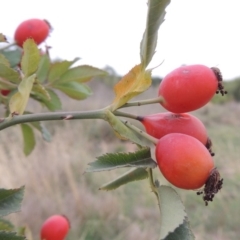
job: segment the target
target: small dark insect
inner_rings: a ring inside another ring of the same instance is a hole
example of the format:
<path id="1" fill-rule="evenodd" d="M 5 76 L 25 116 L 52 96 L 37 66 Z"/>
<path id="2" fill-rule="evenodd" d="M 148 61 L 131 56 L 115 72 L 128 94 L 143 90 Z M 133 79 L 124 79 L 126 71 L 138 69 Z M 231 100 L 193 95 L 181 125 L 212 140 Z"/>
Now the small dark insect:
<path id="1" fill-rule="evenodd" d="M 212 144 L 213 146 L 211 139 L 208 137 L 206 145 L 205 145 L 209 152 L 210 152 L 211 156 L 214 156 L 215 154 L 216 153 L 212 152 Z"/>
<path id="2" fill-rule="evenodd" d="M 216 92 L 218 95 L 219 91 L 222 95 L 222 96 L 228 93 L 227 92 L 227 91 L 224 90 L 224 87 L 222 82 L 223 80 L 222 75 L 220 69 L 216 67 L 212 67 L 211 69 L 212 69 L 214 73 L 217 78 L 218 82 L 218 90 Z"/>
<path id="3" fill-rule="evenodd" d="M 205 201 L 205 205 L 207 206 L 209 201 L 213 201 L 213 199 L 215 195 L 222 187 L 223 183 L 223 178 L 222 180 L 219 171 L 215 167 L 211 172 L 208 179 L 207 180 L 204 187 L 203 191 L 199 191 L 198 190 L 197 195 L 199 195 L 203 194 L 203 200 Z"/>

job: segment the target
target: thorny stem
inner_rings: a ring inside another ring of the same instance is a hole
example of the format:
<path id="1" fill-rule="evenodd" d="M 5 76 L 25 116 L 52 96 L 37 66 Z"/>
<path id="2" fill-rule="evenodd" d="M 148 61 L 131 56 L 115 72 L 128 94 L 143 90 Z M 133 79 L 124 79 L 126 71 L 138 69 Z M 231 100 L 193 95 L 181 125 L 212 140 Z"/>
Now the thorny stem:
<path id="1" fill-rule="evenodd" d="M 4 118 L 0 119 L 0 130 L 2 130 L 9 127 L 17 124 L 31 122 L 42 121 L 63 120 L 85 119 L 104 119 L 105 117 L 105 112 L 106 108 L 104 109 L 97 110 L 91 111 L 83 111 L 63 112 L 51 112 L 34 114 L 16 115 L 11 118 Z"/>
<path id="2" fill-rule="evenodd" d="M 146 105 L 150 104 L 159 103 L 163 103 L 164 101 L 163 97 L 159 96 L 161 97 L 149 99 L 139 101 L 135 101 L 127 103 L 120 107 L 121 108 L 136 106 Z"/>
<path id="3" fill-rule="evenodd" d="M 140 129 L 134 125 L 127 121 L 124 122 L 127 127 L 128 125 L 128 127 L 136 132 L 142 136 L 150 141 L 155 144 L 157 144 L 158 141 L 159 140 L 151 136 L 144 131 Z"/>

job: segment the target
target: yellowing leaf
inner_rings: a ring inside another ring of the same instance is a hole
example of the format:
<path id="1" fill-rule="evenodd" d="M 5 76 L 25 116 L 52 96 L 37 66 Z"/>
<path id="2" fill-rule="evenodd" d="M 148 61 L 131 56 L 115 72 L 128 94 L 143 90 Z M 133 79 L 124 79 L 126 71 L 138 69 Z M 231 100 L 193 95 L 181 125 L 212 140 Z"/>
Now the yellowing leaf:
<path id="1" fill-rule="evenodd" d="M 13 115 L 22 115 L 25 110 L 33 84 L 35 80 L 36 76 L 36 74 L 34 74 L 29 77 L 22 80 L 18 87 L 18 92 L 13 95 L 10 100 L 9 103 L 10 114 Z"/>
<path id="2" fill-rule="evenodd" d="M 136 96 L 148 89 L 151 85 L 152 80 L 151 79 L 151 72 L 149 71 L 145 71 L 142 66 L 143 65 L 139 64 L 132 68 L 129 73 L 128 73 L 115 85 L 114 89 L 116 96 L 111 106 L 111 110 L 113 111 L 117 109 L 126 103 L 131 99 Z"/>

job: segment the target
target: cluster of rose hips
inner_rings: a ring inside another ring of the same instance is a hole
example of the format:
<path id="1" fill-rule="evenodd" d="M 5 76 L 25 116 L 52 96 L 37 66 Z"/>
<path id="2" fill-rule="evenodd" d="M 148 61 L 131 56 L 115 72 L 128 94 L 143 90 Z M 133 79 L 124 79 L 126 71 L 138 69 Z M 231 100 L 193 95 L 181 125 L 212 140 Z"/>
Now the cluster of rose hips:
<path id="1" fill-rule="evenodd" d="M 14 35 L 14 39 L 17 45 L 22 48 L 24 42 L 29 38 L 33 39 L 37 45 L 38 45 L 44 41 L 48 36 L 51 30 L 51 26 L 48 21 L 34 18 L 35 19 L 29 19 L 25 21 L 22 22 L 16 29 Z M 8 96 L 11 91 L 10 89 L 1 89 L 0 92 L 3 96 Z"/>
<path id="2" fill-rule="evenodd" d="M 165 112 L 137 118 L 144 126 L 148 134 L 158 139 L 156 146 L 155 153 L 158 166 L 162 174 L 170 183 L 179 188 L 185 189 L 198 190 L 197 194 L 203 194 L 203 199 L 207 205 L 208 201 L 212 201 L 214 196 L 222 187 L 223 182 L 218 171 L 214 166 L 213 155 L 211 148 L 211 141 L 208 137 L 206 129 L 202 122 L 197 118 L 187 112 L 193 111 L 202 107 L 209 102 L 215 93 L 227 94 L 222 84 L 222 77 L 219 68 L 209 68 L 203 65 L 190 65 L 180 67 L 171 72 L 161 81 L 158 92 L 159 96 L 162 96 L 164 100 L 161 104 L 164 108 L 171 112 Z M 204 189 L 200 189 L 205 184 Z"/>

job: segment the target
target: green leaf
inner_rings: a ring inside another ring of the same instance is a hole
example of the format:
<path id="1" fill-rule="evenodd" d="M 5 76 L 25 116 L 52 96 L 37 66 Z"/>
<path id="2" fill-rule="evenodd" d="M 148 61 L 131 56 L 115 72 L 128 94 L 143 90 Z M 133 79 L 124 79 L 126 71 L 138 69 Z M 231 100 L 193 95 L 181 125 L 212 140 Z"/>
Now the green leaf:
<path id="1" fill-rule="evenodd" d="M 0 63 L 6 65 L 8 67 L 10 67 L 10 64 L 7 58 L 2 54 L 0 54 Z"/>
<path id="2" fill-rule="evenodd" d="M 13 224 L 9 221 L 4 219 L 0 219 L 0 231 L 4 231 L 2 230 L 7 231 L 13 231 L 14 229 L 14 228 Z"/>
<path id="3" fill-rule="evenodd" d="M 33 130 L 28 124 L 21 124 L 22 134 L 23 134 L 24 146 L 24 154 L 27 156 L 32 152 L 35 146 L 36 142 L 35 143 L 35 138 Z"/>
<path id="4" fill-rule="evenodd" d="M 83 84 L 75 82 L 67 82 L 69 83 L 65 83 L 59 84 L 61 83 L 54 85 L 54 89 L 55 88 L 61 91 L 67 95 L 71 98 L 78 100 L 82 100 L 86 98 L 92 94 L 92 93 L 89 87 Z"/>
<path id="5" fill-rule="evenodd" d="M 21 203 L 23 199 L 24 191 L 24 187 L 21 187 L 21 188 L 6 190 L 8 189 L 0 189 L 0 217 L 8 215 L 8 214 L 20 211 Z"/>
<path id="6" fill-rule="evenodd" d="M 187 216 L 185 210 L 185 208 L 179 196 L 176 191 L 172 188 L 167 186 L 161 186 L 159 187 L 157 182 L 156 187 L 156 188 L 159 200 L 159 205 L 161 214 L 160 221 L 160 240 L 164 239 L 170 234 L 168 233 L 174 232 L 176 228 L 177 228 L 182 224 L 183 224 Z"/>
<path id="7" fill-rule="evenodd" d="M 86 172 L 90 172 L 103 171 L 112 170 L 118 168 L 126 167 L 130 167 L 147 168 L 145 167 L 151 168 L 155 168 L 157 165 L 155 161 L 151 158 L 151 153 L 149 148 L 143 148 L 138 151 L 129 153 L 109 153 L 102 156 L 98 157 L 96 161 L 94 162 L 89 163 L 89 167 L 86 171 Z"/>
<path id="8" fill-rule="evenodd" d="M 19 85 L 18 88 L 18 92 L 15 93 L 10 99 L 9 103 L 9 107 L 11 115 L 22 115 L 25 110 L 26 106 L 28 102 L 29 96 L 32 89 L 33 84 L 35 80 L 36 74 L 34 74 L 24 79 L 23 79 Z"/>
<path id="9" fill-rule="evenodd" d="M 72 61 L 67 61 L 67 60 L 60 62 L 53 63 L 50 68 L 50 70 L 48 76 L 48 81 L 52 83 L 53 82 L 57 81 L 69 68 L 72 65 L 77 61 L 80 59 L 78 58 L 76 58 Z"/>
<path id="10" fill-rule="evenodd" d="M 57 94 L 53 91 L 49 89 L 47 91 L 50 96 L 50 100 L 44 95 L 40 93 L 35 93 L 31 95 L 32 98 L 40 102 L 45 106 L 51 111 L 61 110 L 61 102 Z"/>
<path id="11" fill-rule="evenodd" d="M 148 174 L 146 170 L 143 168 L 135 168 L 137 169 L 132 169 L 129 171 L 120 176 L 114 180 L 107 183 L 103 185 L 98 189 L 100 190 L 113 190 L 121 186 L 130 182 L 141 180 L 148 178 Z"/>
<path id="12" fill-rule="evenodd" d="M 195 238 L 191 230 L 188 222 L 187 219 L 185 219 L 183 224 L 182 224 L 177 228 L 176 228 L 174 232 L 172 232 L 165 238 L 163 239 L 166 240 L 176 240 L 180 239 L 189 240 L 194 240 Z"/>
<path id="13" fill-rule="evenodd" d="M 35 128 L 40 131 L 44 140 L 48 142 L 51 142 L 51 135 L 47 128 L 46 128 L 42 122 L 31 122 L 28 124 L 30 124 Z"/>
<path id="14" fill-rule="evenodd" d="M 45 54 L 41 56 L 37 72 L 36 71 L 37 77 L 37 78 L 41 83 L 47 80 L 47 78 L 50 67 L 51 64 L 49 56 L 46 54 Z"/>
<path id="15" fill-rule="evenodd" d="M 49 100 L 51 100 L 50 94 L 48 92 L 43 85 L 42 85 L 36 80 L 33 86 L 32 90 L 35 92 L 41 93 L 43 95 Z"/>
<path id="16" fill-rule="evenodd" d="M 5 79 L 14 83 L 17 83 L 17 85 L 20 81 L 20 77 L 18 72 L 17 72 L 13 69 L 9 67 L 5 64 L 4 63 L 0 63 L 0 77 L 4 78 Z"/>
<path id="17" fill-rule="evenodd" d="M 11 67 L 16 67 L 20 62 L 22 54 L 22 50 L 19 49 L 21 48 L 16 48 L 16 49 L 9 51 L 3 51 L 2 54 L 9 60 Z"/>
<path id="18" fill-rule="evenodd" d="M 79 82 L 81 83 L 86 82 L 90 80 L 94 77 L 97 76 L 101 76 L 109 74 L 107 72 L 97 68 L 91 66 L 85 65 L 81 65 L 83 66 L 78 66 L 70 69 L 68 70 L 60 77 L 59 82 L 63 83 L 73 81 Z"/>
<path id="19" fill-rule="evenodd" d="M 23 236 L 16 235 L 18 234 L 14 232 L 10 232 L 0 231 L 0 239 L 3 240 L 25 240 L 27 239 Z"/>
<path id="20" fill-rule="evenodd" d="M 164 21 L 165 16 L 166 12 L 165 10 L 168 5 L 170 2 L 170 0 L 149 0 L 148 3 L 148 10 L 146 27 L 140 46 L 140 53 L 141 61 L 142 65 L 146 68 L 150 62 L 155 52 L 157 44 L 158 32 L 158 30 L 160 26 Z"/>
<path id="21" fill-rule="evenodd" d="M 37 71 L 40 59 L 40 55 L 39 50 L 36 44 L 33 39 L 28 39 L 24 42 L 23 47 L 24 52 L 21 62 L 21 68 L 26 78 L 27 77 L 31 75 Z"/>
<path id="22" fill-rule="evenodd" d="M 110 111 L 106 111 L 105 114 L 105 120 L 109 122 L 115 132 L 116 136 L 123 140 L 129 140 L 141 146 L 145 146 L 146 144 L 145 142 L 141 140 L 135 132 L 129 128 L 118 118 Z"/>

